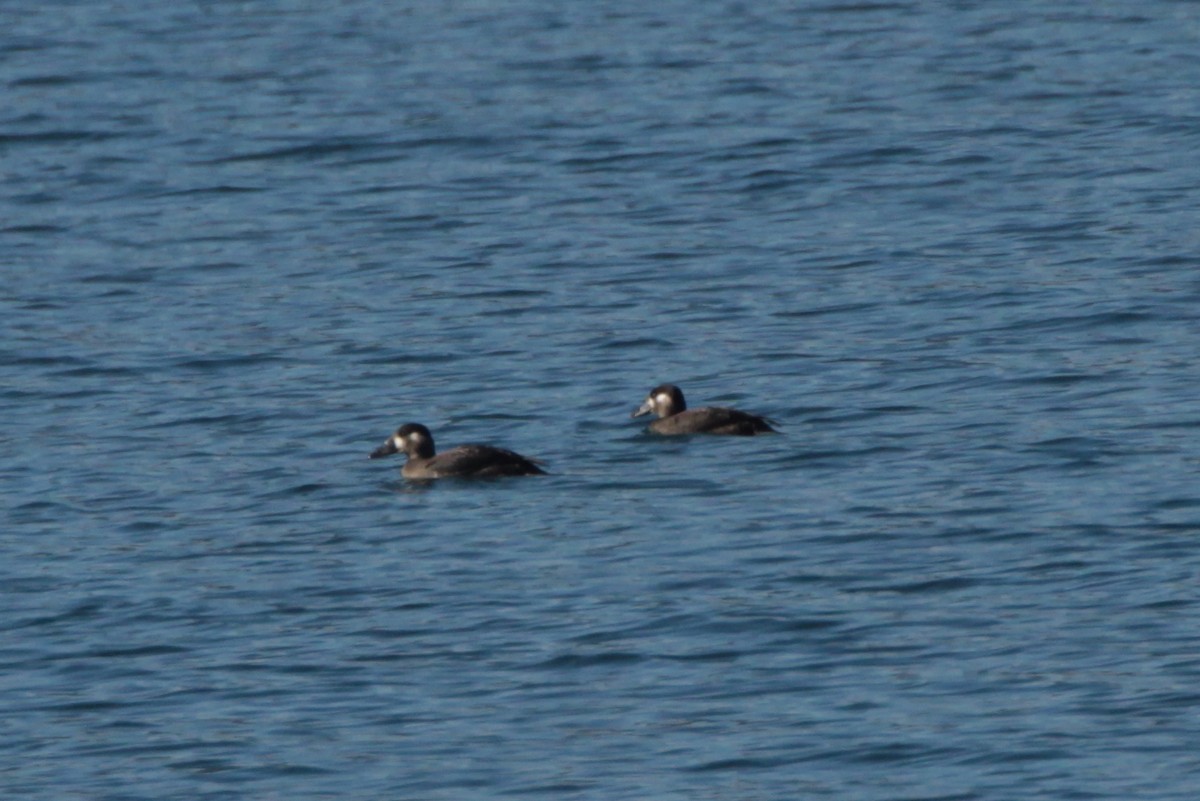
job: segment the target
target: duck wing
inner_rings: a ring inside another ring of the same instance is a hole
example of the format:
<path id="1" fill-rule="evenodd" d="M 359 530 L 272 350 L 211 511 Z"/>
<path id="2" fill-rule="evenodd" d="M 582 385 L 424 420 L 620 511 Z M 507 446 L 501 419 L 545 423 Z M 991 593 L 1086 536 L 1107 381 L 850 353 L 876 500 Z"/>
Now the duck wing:
<path id="1" fill-rule="evenodd" d="M 751 436 L 762 433 L 777 433 L 767 418 L 736 409 L 723 407 L 706 407 L 695 410 L 697 426 L 696 431 L 704 433 L 743 436 Z M 680 416 L 690 413 L 685 411 Z"/>
<path id="2" fill-rule="evenodd" d="M 546 472 L 540 468 L 536 461 L 506 449 L 488 445 L 466 444 L 438 454 L 431 459 L 429 467 L 441 475 L 469 477 L 492 477 L 542 474 Z"/>

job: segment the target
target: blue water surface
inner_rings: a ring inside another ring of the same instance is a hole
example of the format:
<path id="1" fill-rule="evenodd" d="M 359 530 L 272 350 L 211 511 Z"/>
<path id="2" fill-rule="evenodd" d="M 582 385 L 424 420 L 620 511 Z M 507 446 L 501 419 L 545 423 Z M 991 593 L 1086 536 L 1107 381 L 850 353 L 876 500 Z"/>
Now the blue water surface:
<path id="1" fill-rule="evenodd" d="M 1200 381 L 1200 7 L 1183 2 L 596 2 L 263 2 L 111 3 L 21 0 L 0 4 L 0 403 L 0 605 L 0 798 L 37 800 L 550 798 L 599 800 L 1194 799 L 1200 794 L 1200 491 Z M 546 461 L 548 478 L 414 485 L 366 454 L 406 421 L 429 425 L 440 446 L 489 441 Z M 628 414 L 662 381 L 680 383 L 693 405 L 735 405 L 781 421 L 780 437 L 655 439 Z"/>

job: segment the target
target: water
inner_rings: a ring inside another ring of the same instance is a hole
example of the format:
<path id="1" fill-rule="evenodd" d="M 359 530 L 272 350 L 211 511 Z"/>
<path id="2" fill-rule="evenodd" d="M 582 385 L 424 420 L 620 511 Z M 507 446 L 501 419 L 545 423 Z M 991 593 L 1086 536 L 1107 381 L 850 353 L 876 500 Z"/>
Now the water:
<path id="1" fill-rule="evenodd" d="M 0 559 L 0 794 L 13 799 L 1030 799 L 1190 799 L 1200 791 L 1197 415 L 1200 12 L 1188 3 L 514 3 L 278 2 L 181 4 L 9 3 L 0 8 L 0 169 L 0 396 L 3 400 Z M 425 422 L 442 445 L 488 440 L 548 461 L 552 477 L 414 487 L 365 455 L 402 422 Z M 732 404 L 781 420 L 782 437 L 654 440 L 627 414 L 661 381 L 681 383 L 692 404 Z"/>

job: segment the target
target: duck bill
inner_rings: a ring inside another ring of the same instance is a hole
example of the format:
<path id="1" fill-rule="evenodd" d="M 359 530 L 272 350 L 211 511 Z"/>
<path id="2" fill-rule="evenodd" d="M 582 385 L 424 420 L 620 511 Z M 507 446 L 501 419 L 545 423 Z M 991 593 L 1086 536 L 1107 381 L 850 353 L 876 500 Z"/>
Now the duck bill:
<path id="1" fill-rule="evenodd" d="M 639 417 L 650 413 L 653 411 L 652 406 L 652 399 L 647 398 L 640 407 L 631 413 L 631 418 Z"/>
<path id="2" fill-rule="evenodd" d="M 370 459 L 382 458 L 396 453 L 398 449 L 393 438 L 389 438 L 387 441 L 369 454 Z"/>

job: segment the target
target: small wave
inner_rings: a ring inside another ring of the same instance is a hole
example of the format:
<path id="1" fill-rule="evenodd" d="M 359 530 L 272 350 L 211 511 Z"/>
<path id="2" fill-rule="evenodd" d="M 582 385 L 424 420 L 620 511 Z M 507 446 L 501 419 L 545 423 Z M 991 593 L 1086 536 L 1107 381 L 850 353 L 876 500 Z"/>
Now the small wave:
<path id="1" fill-rule="evenodd" d="M 226 369 L 275 363 L 284 363 L 288 361 L 286 358 L 272 354 L 264 353 L 252 353 L 223 356 L 198 357 L 176 360 L 172 366 L 178 369 L 205 372 L 214 372 Z"/>
<path id="2" fill-rule="evenodd" d="M 686 771 L 701 773 L 735 771 L 739 772 L 760 769 L 772 769 L 787 763 L 785 760 L 777 759 L 749 758 L 728 758 L 696 764 L 685 768 Z"/>
<path id="3" fill-rule="evenodd" d="M 594 654 L 563 654 L 551 658 L 533 666 L 536 669 L 550 669 L 555 670 L 567 668 L 584 668 L 600 666 L 632 664 L 642 661 L 646 658 L 641 654 L 633 652 L 606 652 Z"/>
<path id="4" fill-rule="evenodd" d="M 0 228 L 0 233 L 15 234 L 59 234 L 67 232 L 69 228 L 62 226 L 47 224 L 29 224 Z"/>
<path id="5" fill-rule="evenodd" d="M 881 585 L 870 585 L 847 588 L 847 592 L 872 592 L 893 593 L 904 595 L 927 594 L 958 591 L 979 585 L 979 581 L 965 577 L 948 577 L 923 581 Z"/>
<path id="6" fill-rule="evenodd" d="M 123 134 L 104 131 L 72 130 L 56 130 L 25 134 L 0 134 L 0 147 L 27 145 L 54 145 L 73 144 L 85 142 L 99 142 L 121 137 Z"/>

